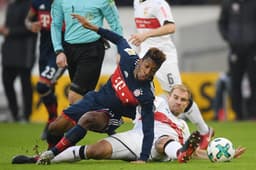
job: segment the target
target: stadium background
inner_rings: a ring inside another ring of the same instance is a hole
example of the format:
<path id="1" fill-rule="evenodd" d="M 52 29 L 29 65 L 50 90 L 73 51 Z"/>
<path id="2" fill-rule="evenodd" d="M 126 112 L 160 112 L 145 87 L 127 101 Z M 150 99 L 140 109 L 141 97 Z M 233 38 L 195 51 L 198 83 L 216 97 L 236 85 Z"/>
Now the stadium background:
<path id="1" fill-rule="evenodd" d="M 179 59 L 180 70 L 181 70 L 184 83 L 188 85 L 191 89 L 195 100 L 198 104 L 204 117 L 208 120 L 214 118 L 214 113 L 212 109 L 212 101 L 214 97 L 216 81 L 221 73 L 226 71 L 227 67 L 227 47 L 220 36 L 217 27 L 217 21 L 220 9 L 219 5 L 206 5 L 200 6 L 194 5 L 192 6 L 173 6 L 172 8 L 174 17 L 176 21 L 177 29 L 173 39 L 177 47 Z M 127 39 L 135 30 L 133 19 L 133 11 L 132 7 L 127 7 L 119 6 L 120 17 L 124 30 L 124 35 Z M 98 85 L 99 86 L 106 81 L 107 77 L 111 74 L 115 67 L 115 48 L 107 50 L 105 59 L 102 71 L 102 75 Z M 56 89 L 59 101 L 59 112 L 68 105 L 66 94 L 67 88 L 68 90 L 69 81 L 67 73 L 58 82 L 57 89 Z M 46 121 L 46 111 L 40 102 L 36 91 L 34 94 L 34 103 L 33 114 L 31 118 L 32 121 Z M 8 116 L 7 103 L 3 91 L 2 85 L 0 82 L 0 121 L 2 116 Z M 227 102 L 226 110 L 228 111 L 227 120 L 234 120 L 234 114 L 229 106 L 229 102 Z M 33 83 L 37 82 L 38 76 L 37 62 L 33 70 Z M 3 22 L 4 14 L 1 9 L 0 20 L 0 24 Z M 161 94 L 161 91 L 156 80 L 157 94 Z M 19 83 L 16 81 L 16 88 L 20 91 Z M 0 43 L 3 41 L 2 37 L 0 37 Z M 19 103 L 21 103 L 21 99 L 19 99 Z"/>

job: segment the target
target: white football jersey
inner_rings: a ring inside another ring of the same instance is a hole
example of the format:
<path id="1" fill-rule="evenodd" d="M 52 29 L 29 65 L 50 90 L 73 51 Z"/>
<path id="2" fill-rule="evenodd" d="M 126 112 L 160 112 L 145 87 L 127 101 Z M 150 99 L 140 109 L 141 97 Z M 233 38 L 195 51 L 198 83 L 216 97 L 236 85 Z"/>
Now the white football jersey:
<path id="1" fill-rule="evenodd" d="M 181 84 L 180 72 L 178 66 L 178 60 L 176 48 L 172 40 L 171 35 L 167 35 L 159 36 L 149 38 L 144 41 L 140 46 L 139 56 L 142 58 L 145 54 L 149 48 L 154 47 L 158 48 L 163 51 L 166 55 L 166 60 L 157 72 L 156 76 L 160 83 L 162 88 L 167 91 L 170 91 L 171 86 L 174 84 Z M 138 33 L 144 32 L 161 27 L 165 21 L 171 22 L 175 23 L 169 4 L 164 0 L 145 0 L 147 1 L 134 0 L 134 14 L 135 22 Z"/>
<path id="2" fill-rule="evenodd" d="M 168 104 L 166 100 L 160 97 L 156 97 L 154 103 L 156 109 L 154 113 L 155 122 L 154 125 L 154 132 L 155 136 L 154 137 L 156 141 L 160 136 L 167 135 L 171 136 L 177 141 L 178 141 L 183 144 L 188 138 L 190 134 L 190 132 L 187 123 L 183 120 L 176 117 L 170 110 Z M 134 130 L 140 131 L 142 134 L 142 123 L 139 117 L 135 122 Z"/>
<path id="3" fill-rule="evenodd" d="M 147 0 L 143 2 L 140 2 L 140 0 L 134 0 L 134 17 L 137 30 L 139 33 L 149 31 L 149 30 L 158 28 L 163 25 L 165 21 L 174 22 L 170 7 L 166 1 L 164 0 Z M 142 57 L 149 48 L 153 47 L 157 47 L 159 48 L 166 53 L 167 52 L 176 52 L 176 50 L 175 46 L 172 41 L 170 35 L 162 35 L 164 36 L 160 36 L 149 38 L 142 43 L 140 47 L 140 56 Z M 177 60 L 177 56 L 176 56 L 171 59 L 175 61 Z"/>
<path id="4" fill-rule="evenodd" d="M 158 153 L 155 147 L 155 143 L 161 136 L 166 135 L 171 136 L 174 140 L 183 144 L 188 138 L 190 134 L 189 128 L 184 120 L 178 118 L 172 114 L 169 108 L 168 104 L 164 98 L 156 97 L 154 104 L 156 106 L 156 110 L 154 114 L 155 121 L 154 122 L 154 140 L 149 159 L 151 160 L 166 161 L 173 159 L 176 159 L 164 154 Z M 135 122 L 134 128 L 128 131 L 120 133 L 117 133 L 104 139 L 108 141 L 112 146 L 112 152 L 111 159 L 134 160 L 139 158 L 142 146 L 143 136 L 142 126 L 142 122 L 139 115 L 134 122 Z M 175 152 L 176 155 L 176 151 Z"/>

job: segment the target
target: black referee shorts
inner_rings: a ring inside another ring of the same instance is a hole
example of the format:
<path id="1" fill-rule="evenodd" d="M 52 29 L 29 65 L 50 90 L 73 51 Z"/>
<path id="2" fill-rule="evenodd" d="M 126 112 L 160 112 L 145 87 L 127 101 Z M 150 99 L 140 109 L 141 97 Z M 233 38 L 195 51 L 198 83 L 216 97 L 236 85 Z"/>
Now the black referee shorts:
<path id="1" fill-rule="evenodd" d="M 64 50 L 67 57 L 68 66 L 68 70 L 71 81 L 71 85 L 70 90 L 71 90 L 79 94 L 83 95 L 89 91 L 94 90 L 100 77 L 101 69 L 105 53 L 105 51 L 104 42 L 100 39 L 94 42 L 81 44 L 70 44 L 66 42 L 64 42 Z"/>

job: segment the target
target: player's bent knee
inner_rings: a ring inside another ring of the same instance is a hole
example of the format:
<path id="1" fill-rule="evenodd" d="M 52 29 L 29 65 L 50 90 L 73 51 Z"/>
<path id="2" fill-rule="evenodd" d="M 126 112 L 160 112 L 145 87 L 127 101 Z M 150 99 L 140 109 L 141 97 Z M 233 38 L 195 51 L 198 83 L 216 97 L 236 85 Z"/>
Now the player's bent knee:
<path id="1" fill-rule="evenodd" d="M 87 148 L 86 152 L 87 158 L 96 159 L 110 159 L 112 154 L 112 148 L 111 144 L 107 141 L 106 140 L 102 140 L 100 141 L 95 144 L 87 146 Z"/>
<path id="2" fill-rule="evenodd" d="M 51 88 L 48 84 L 40 82 L 38 82 L 36 86 L 36 88 L 39 94 L 42 95 L 46 95 L 51 92 L 52 89 Z"/>
<path id="3" fill-rule="evenodd" d="M 68 100 L 70 104 L 72 104 L 81 99 L 82 99 L 83 96 L 82 95 L 71 90 L 70 89 L 68 96 Z"/>
<path id="4" fill-rule="evenodd" d="M 61 116 L 59 116 L 56 120 L 50 123 L 48 127 L 48 131 L 49 133 L 57 135 L 62 134 L 69 130 L 70 129 L 75 125 L 71 124 L 73 123 L 69 121 L 68 120 Z"/>
<path id="5" fill-rule="evenodd" d="M 107 117 L 106 113 L 97 111 L 89 111 L 82 116 L 78 122 L 79 125 L 86 129 L 99 132 L 103 131 L 106 127 L 108 122 L 108 115 Z"/>
<path id="6" fill-rule="evenodd" d="M 164 153 L 164 149 L 166 145 L 172 141 L 174 141 L 174 140 L 171 136 L 165 135 L 160 137 L 159 137 L 155 143 L 155 148 L 158 153 Z"/>

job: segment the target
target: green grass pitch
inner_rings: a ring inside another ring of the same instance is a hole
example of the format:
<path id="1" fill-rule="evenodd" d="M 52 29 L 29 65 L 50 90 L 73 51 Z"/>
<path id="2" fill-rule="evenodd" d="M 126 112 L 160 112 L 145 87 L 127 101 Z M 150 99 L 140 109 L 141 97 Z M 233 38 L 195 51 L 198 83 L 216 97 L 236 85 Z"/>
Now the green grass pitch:
<path id="1" fill-rule="evenodd" d="M 42 169 L 47 170 L 137 170 L 135 169 L 143 170 L 156 169 L 166 170 L 164 169 L 173 170 L 252 170 L 256 169 L 256 122 L 206 122 L 215 129 L 215 137 L 225 137 L 231 140 L 235 147 L 242 145 L 248 149 L 242 157 L 238 159 L 234 159 L 230 162 L 224 163 L 212 163 L 208 160 L 192 160 L 185 164 L 180 164 L 176 161 L 172 162 L 158 162 L 143 164 L 133 164 L 124 161 L 104 160 L 99 161 L 95 160 L 86 160 L 76 163 L 70 163 L 54 164 L 45 166 L 32 164 L 22 165 L 12 165 L 11 162 L 12 157 L 17 154 L 25 154 L 32 155 L 36 152 L 32 149 L 35 145 L 39 146 L 39 151 L 45 150 L 47 146 L 44 142 L 40 140 L 40 135 L 44 125 L 40 123 L 23 124 L 15 123 L 0 123 L 0 170 L 38 170 Z M 97 140 L 106 136 L 103 134 L 93 133 L 89 132 L 86 137 L 79 143 L 92 143 Z M 132 127 L 131 123 L 125 123 L 118 131 L 123 131 Z M 189 124 L 192 132 L 195 128 L 193 124 Z"/>

